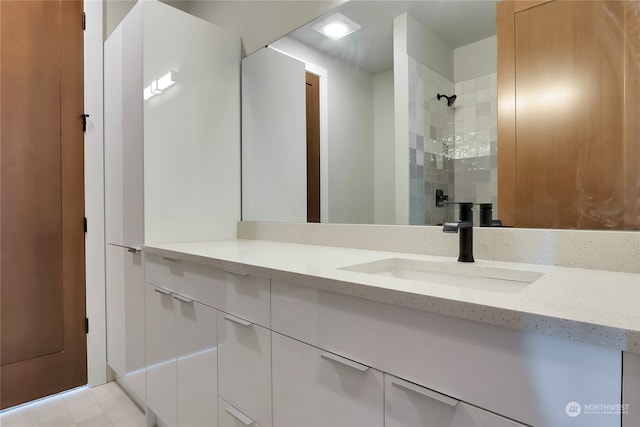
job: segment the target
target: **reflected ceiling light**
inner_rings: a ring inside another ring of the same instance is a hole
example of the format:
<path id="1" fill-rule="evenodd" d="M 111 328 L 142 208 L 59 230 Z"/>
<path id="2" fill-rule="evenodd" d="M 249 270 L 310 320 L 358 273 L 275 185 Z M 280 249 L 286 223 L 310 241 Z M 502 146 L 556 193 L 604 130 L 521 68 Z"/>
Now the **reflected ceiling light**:
<path id="1" fill-rule="evenodd" d="M 158 79 L 157 80 L 157 89 L 161 91 L 166 89 L 171 86 L 175 83 L 174 76 L 175 72 L 169 72 L 163 76 Z"/>
<path id="2" fill-rule="evenodd" d="M 144 100 L 147 100 L 156 95 L 160 94 L 175 83 L 177 72 L 171 71 L 159 78 L 152 81 L 149 86 L 145 87 L 143 92 Z"/>
<path id="3" fill-rule="evenodd" d="M 144 95 L 144 100 L 146 100 L 150 99 L 154 95 L 151 90 L 151 86 L 147 86 L 149 87 L 144 88 L 143 97 Z"/>
<path id="4" fill-rule="evenodd" d="M 335 13 L 312 26 L 313 29 L 318 32 L 333 40 L 338 40 L 360 29 L 361 26 L 340 13 Z"/>

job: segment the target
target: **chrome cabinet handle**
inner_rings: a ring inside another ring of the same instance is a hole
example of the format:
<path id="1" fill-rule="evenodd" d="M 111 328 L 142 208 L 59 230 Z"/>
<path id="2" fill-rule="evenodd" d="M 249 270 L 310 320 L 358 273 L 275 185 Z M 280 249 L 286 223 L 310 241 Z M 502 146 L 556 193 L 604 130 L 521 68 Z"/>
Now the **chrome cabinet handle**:
<path id="1" fill-rule="evenodd" d="M 121 245 L 117 244 L 109 243 L 109 245 L 126 249 L 129 252 L 134 254 L 142 252 L 141 251 L 141 247 L 137 246 L 131 246 Z"/>
<path id="2" fill-rule="evenodd" d="M 426 388 L 419 386 L 409 382 L 392 379 L 391 382 L 392 386 L 402 389 L 406 391 L 410 391 L 431 399 L 433 399 L 453 407 L 457 405 L 459 401 L 455 399 L 450 397 Z"/>
<path id="3" fill-rule="evenodd" d="M 171 294 L 171 292 L 165 290 L 160 288 L 154 288 L 154 291 L 164 296 L 172 295 Z"/>
<path id="4" fill-rule="evenodd" d="M 163 259 L 167 261 L 174 262 L 180 261 L 180 259 L 166 256 L 162 256 L 162 260 Z"/>
<path id="5" fill-rule="evenodd" d="M 343 365 L 357 370 L 363 372 L 367 371 L 370 368 L 367 366 L 331 353 L 326 352 L 321 353 L 321 358 L 334 362 L 336 362 Z"/>
<path id="6" fill-rule="evenodd" d="M 225 320 L 239 324 L 243 326 L 249 326 L 253 325 L 253 323 L 233 316 L 227 315 L 225 315 L 224 318 Z"/>
<path id="7" fill-rule="evenodd" d="M 250 418 L 232 406 L 228 406 L 225 410 L 235 418 L 241 422 L 246 426 L 249 426 L 254 423 L 254 420 Z"/>
<path id="8" fill-rule="evenodd" d="M 193 303 L 193 300 L 182 296 L 177 294 L 173 294 L 173 298 L 179 301 L 186 303 Z"/>
<path id="9" fill-rule="evenodd" d="M 245 272 L 229 269 L 224 269 L 224 272 L 229 274 L 241 276 L 245 277 L 250 276 L 250 274 Z"/>

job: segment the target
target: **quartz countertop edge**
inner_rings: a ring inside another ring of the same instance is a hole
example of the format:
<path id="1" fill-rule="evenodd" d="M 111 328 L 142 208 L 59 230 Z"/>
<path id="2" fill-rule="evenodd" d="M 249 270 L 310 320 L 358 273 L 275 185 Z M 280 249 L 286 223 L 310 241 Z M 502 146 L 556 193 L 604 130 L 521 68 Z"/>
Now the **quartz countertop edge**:
<path id="1" fill-rule="evenodd" d="M 171 257 L 223 269 L 239 270 L 254 275 L 312 288 L 430 312 L 513 329 L 528 331 L 570 340 L 590 343 L 640 354 L 640 274 L 494 261 L 476 260 L 475 265 L 542 272 L 544 276 L 520 292 L 504 294 L 408 280 L 385 277 L 340 269 L 347 266 L 393 258 L 456 263 L 455 258 L 380 251 L 255 240 L 226 240 L 205 242 L 147 244 L 143 246 L 143 252 Z"/>

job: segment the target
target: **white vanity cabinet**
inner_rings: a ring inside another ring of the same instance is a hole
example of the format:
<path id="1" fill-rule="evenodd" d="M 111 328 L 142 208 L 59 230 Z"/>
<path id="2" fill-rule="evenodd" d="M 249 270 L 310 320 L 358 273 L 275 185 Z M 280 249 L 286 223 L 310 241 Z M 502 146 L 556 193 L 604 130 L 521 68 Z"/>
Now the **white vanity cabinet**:
<path id="1" fill-rule="evenodd" d="M 182 260 L 179 255 L 164 256 L 148 253 L 145 256 L 145 282 L 153 284 L 171 290 L 221 311 L 267 328 L 270 326 L 270 279 L 250 275 L 236 268 L 218 268 Z"/>
<path id="2" fill-rule="evenodd" d="M 594 411 L 587 408 L 620 406 L 622 387 L 622 356 L 616 349 L 457 318 L 422 310 L 345 295 L 281 281 L 275 271 L 272 279 L 252 275 L 254 267 L 244 267 L 242 263 L 217 260 L 211 266 L 180 252 L 149 248 L 145 254 L 148 407 L 166 425 L 207 425 L 211 419 L 221 427 L 249 426 L 274 427 L 430 426 L 441 427 L 500 427 L 537 426 L 582 427 L 621 426 L 621 416 L 613 411 Z M 574 417 L 573 406 L 584 404 L 584 413 Z M 634 388 L 626 387 L 626 396 L 633 396 Z M 626 371 L 629 378 L 635 375 L 633 370 Z"/>
<path id="3" fill-rule="evenodd" d="M 235 420 L 241 415 L 265 427 L 271 427 L 271 331 L 245 319 L 219 312 L 218 317 L 218 343 L 219 395 L 225 402 L 225 412 Z M 222 422 L 225 415 L 220 412 L 221 427 L 228 426 Z M 231 405 L 234 409 L 226 410 Z"/>
<path id="4" fill-rule="evenodd" d="M 383 403 L 383 376 L 382 372 L 357 362 L 273 332 L 272 336 L 273 378 L 273 425 L 279 427 L 340 427 L 355 426 L 380 427 L 384 426 Z"/>
<path id="5" fill-rule="evenodd" d="M 171 293 L 161 288 L 156 287 L 146 284 L 145 289 L 145 318 L 147 374 L 147 407 L 169 427 L 177 425 L 177 382 L 176 365 L 177 361 L 176 348 L 176 324 L 174 303 Z"/>
<path id="6" fill-rule="evenodd" d="M 174 419 L 181 426 L 229 425 L 235 425 L 238 419 L 249 420 L 265 427 L 271 427 L 271 347 L 270 314 L 270 280 L 248 274 L 236 268 L 218 268 L 181 259 L 179 255 L 161 255 L 145 253 L 147 356 L 147 364 L 149 395 L 148 407 L 164 423 L 170 425 Z M 224 400 L 224 412 L 218 413 L 218 397 Z"/>
<path id="7" fill-rule="evenodd" d="M 604 412 L 576 418 L 566 415 L 569 402 L 607 402 L 620 405 L 622 368 L 620 352 L 614 349 L 501 327 L 363 299 L 272 280 L 272 330 L 287 336 L 327 350 L 473 405 L 529 425 L 595 427 L 620 425 L 620 415 Z M 280 354 L 273 338 L 274 426 L 278 416 L 277 371 Z"/>
<path id="8" fill-rule="evenodd" d="M 147 406 L 165 426 L 218 426 L 217 401 L 217 365 L 216 310 L 181 295 L 162 288 L 146 284 L 146 326 L 147 371 L 148 391 Z"/>
<path id="9" fill-rule="evenodd" d="M 233 238 L 236 234 L 236 223 L 240 218 L 240 43 L 239 37 L 192 15 L 155 0 L 138 1 L 106 41 L 104 48 L 105 106 L 105 200 L 107 359 L 119 382 L 141 406 L 145 406 L 144 333 L 144 286 L 140 248 L 145 243 L 163 241 L 186 241 Z"/>
<path id="10" fill-rule="evenodd" d="M 144 304 L 144 286 L 142 256 L 139 249 L 143 242 L 143 190 L 142 173 L 143 159 L 141 137 L 141 107 L 125 101 L 131 84 L 141 77 L 139 70 L 124 65 L 140 51 L 135 43 L 125 50 L 124 44 L 136 34 L 136 24 L 129 19 L 124 21 L 116 28 L 104 45 L 105 65 L 105 230 L 105 256 L 107 347 L 107 363 L 116 374 L 119 383 L 139 405 L 144 406 L 146 398 L 144 340 L 144 312 L 140 309 Z"/>
<path id="11" fill-rule="evenodd" d="M 107 319 L 107 361 L 110 367 L 116 372 L 120 383 L 140 406 L 144 406 L 146 395 L 145 350 L 144 339 L 145 335 L 144 309 L 145 293 L 142 254 L 138 252 L 131 252 L 113 245 L 107 244 L 105 253 L 107 286 L 106 293 Z"/>
<path id="12" fill-rule="evenodd" d="M 384 413 L 385 427 L 524 427 L 525 425 L 486 411 L 424 387 L 385 373 L 385 409 Z"/>
<path id="13" fill-rule="evenodd" d="M 220 398 L 218 400 L 219 426 L 222 427 L 261 427 L 259 424 L 238 410 L 232 405 Z"/>

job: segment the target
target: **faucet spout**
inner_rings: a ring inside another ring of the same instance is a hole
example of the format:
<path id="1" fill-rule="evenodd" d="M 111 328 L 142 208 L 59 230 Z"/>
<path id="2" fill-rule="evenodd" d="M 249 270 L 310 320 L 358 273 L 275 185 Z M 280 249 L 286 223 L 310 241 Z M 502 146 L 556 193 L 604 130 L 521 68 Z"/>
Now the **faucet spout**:
<path id="1" fill-rule="evenodd" d="M 473 251 L 473 223 L 470 221 L 459 221 L 461 222 L 445 223 L 443 227 L 443 232 L 448 233 L 459 233 L 459 253 L 458 262 L 474 262 Z"/>
<path id="2" fill-rule="evenodd" d="M 468 221 L 461 221 L 459 222 L 452 222 L 444 223 L 443 228 L 443 232 L 448 233 L 458 233 L 459 230 L 464 229 L 470 228 L 472 227 L 472 223 Z"/>

